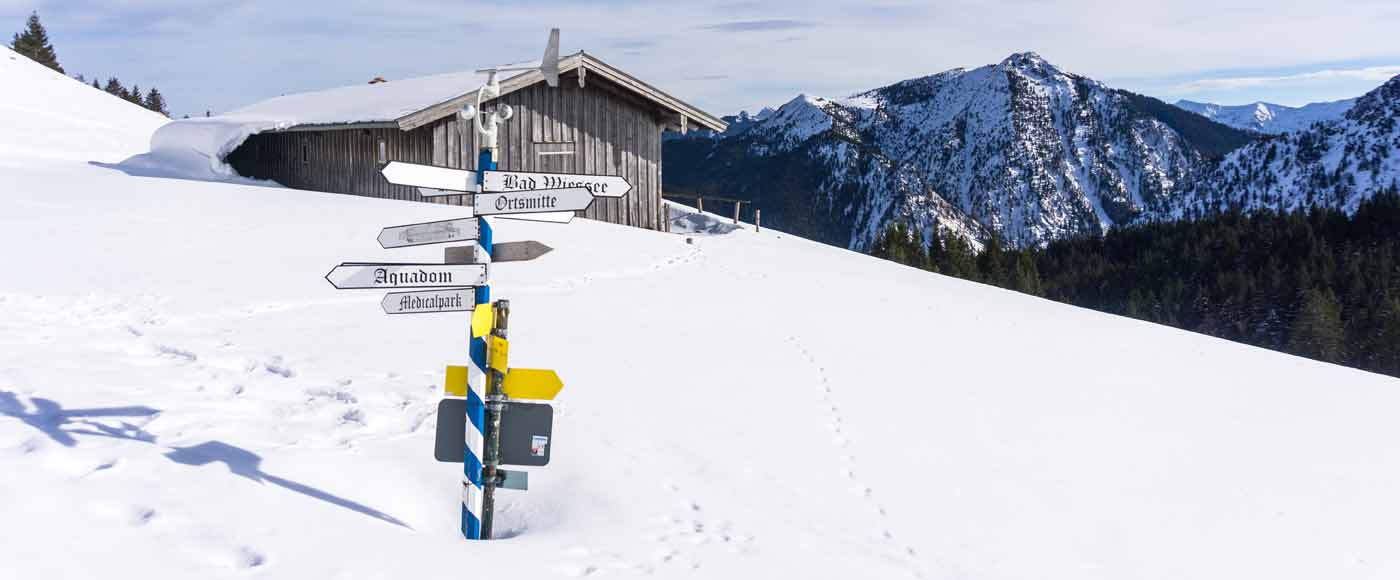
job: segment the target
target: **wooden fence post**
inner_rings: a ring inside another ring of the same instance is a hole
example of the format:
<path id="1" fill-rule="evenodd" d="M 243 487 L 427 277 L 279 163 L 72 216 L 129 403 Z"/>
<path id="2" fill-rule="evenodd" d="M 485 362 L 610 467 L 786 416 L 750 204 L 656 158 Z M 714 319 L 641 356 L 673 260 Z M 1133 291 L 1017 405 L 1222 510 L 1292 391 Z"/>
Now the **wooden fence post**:
<path id="1" fill-rule="evenodd" d="M 755 232 L 759 232 L 761 225 L 761 210 L 757 209 L 755 211 Z"/>
<path id="2" fill-rule="evenodd" d="M 742 207 L 742 201 L 735 201 L 734 210 L 733 220 L 733 224 L 737 225 L 739 223 L 741 207 Z"/>

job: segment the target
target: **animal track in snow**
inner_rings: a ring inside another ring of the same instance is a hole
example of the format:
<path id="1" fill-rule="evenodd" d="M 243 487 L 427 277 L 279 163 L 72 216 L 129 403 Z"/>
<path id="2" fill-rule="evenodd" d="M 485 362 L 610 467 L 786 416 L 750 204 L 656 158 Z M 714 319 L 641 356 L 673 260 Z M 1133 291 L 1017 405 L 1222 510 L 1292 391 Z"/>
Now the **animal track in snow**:
<path id="1" fill-rule="evenodd" d="M 833 442 L 843 450 L 849 447 L 850 440 L 844 427 L 845 421 L 840 407 L 833 397 L 833 387 L 824 367 L 817 360 L 801 340 L 795 336 L 787 336 L 788 342 L 793 345 L 818 377 L 817 390 L 823 407 L 829 409 L 828 427 L 833 435 Z M 876 517 L 879 539 L 889 544 L 910 559 L 911 573 L 922 579 L 923 575 L 912 559 L 916 552 L 911 545 L 897 545 L 894 535 L 888 527 L 888 515 L 884 507 L 877 503 L 873 489 L 862 483 L 854 466 L 857 462 L 855 455 L 845 451 L 842 456 L 847 466 L 844 471 L 845 479 L 853 486 L 852 491 L 864 500 L 872 507 Z"/>

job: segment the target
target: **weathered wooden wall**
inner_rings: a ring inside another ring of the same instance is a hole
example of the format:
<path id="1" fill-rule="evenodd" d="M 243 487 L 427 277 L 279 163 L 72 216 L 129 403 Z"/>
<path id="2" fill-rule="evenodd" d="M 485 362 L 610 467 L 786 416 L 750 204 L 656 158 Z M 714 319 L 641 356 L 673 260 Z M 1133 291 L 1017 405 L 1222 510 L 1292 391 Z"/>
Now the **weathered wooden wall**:
<path id="1" fill-rule="evenodd" d="M 514 108 L 514 117 L 500 126 L 498 168 L 504 170 L 577 173 L 622 176 L 633 186 L 627 197 L 597 199 L 583 217 L 652 229 L 667 229 L 661 197 L 661 151 L 662 113 L 654 104 L 597 77 L 586 77 L 586 87 L 579 88 L 576 75 L 563 75 L 557 89 L 541 83 L 507 94 L 498 100 Z M 427 202 L 414 188 L 392 185 L 383 179 L 377 159 L 377 142 L 385 141 L 387 160 L 472 169 L 477 168 L 477 146 L 472 122 L 446 118 L 410 131 L 379 127 L 305 131 L 297 130 L 254 134 L 227 158 L 229 163 L 243 176 L 271 180 L 293 188 Z M 448 196 L 439 203 L 470 204 L 470 196 Z"/>

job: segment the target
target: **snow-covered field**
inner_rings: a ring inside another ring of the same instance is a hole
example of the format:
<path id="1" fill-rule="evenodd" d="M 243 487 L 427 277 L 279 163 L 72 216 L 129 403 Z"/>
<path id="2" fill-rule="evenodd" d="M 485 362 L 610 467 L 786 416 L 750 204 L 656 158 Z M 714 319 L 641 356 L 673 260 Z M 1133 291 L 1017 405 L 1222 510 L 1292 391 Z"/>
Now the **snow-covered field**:
<path id="1" fill-rule="evenodd" d="M 340 260 L 440 260 L 440 247 L 382 251 L 374 239 L 380 227 L 460 216 L 455 208 L 254 186 L 139 177 L 89 164 L 133 153 L 122 148 L 16 157 L 26 144 L 0 131 L 10 161 L 0 167 L 0 578 L 539 578 L 562 577 L 1090 579 L 1366 579 L 1400 577 L 1400 421 L 1400 381 L 1067 306 L 931 274 L 770 231 L 684 236 L 578 220 L 567 226 L 498 221 L 498 241 L 538 239 L 557 249 L 535 262 L 498 265 L 492 293 L 512 301 L 512 364 L 559 370 L 567 385 L 558 400 L 552 465 L 532 472 L 529 492 L 501 491 L 500 541 L 467 543 L 458 532 L 461 466 L 432 460 L 434 416 L 445 366 L 466 360 L 466 322 L 463 314 L 384 316 L 378 292 L 336 292 L 321 277 Z M 94 91 L 52 105 L 66 112 L 106 96 Z M 70 128 L 49 132 L 52 143 L 83 142 L 87 135 Z M 140 114 L 104 115 L 136 132 Z M 6 86 L 31 87 L 22 71 L 4 79 Z"/>

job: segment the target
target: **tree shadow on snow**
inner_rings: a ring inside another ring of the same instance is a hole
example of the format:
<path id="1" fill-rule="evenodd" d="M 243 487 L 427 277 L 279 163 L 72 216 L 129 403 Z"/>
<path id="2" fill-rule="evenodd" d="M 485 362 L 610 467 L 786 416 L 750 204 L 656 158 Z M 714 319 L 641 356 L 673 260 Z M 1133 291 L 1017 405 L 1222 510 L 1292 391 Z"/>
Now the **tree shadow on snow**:
<path id="1" fill-rule="evenodd" d="M 212 463 L 224 463 L 232 473 L 259 483 L 271 483 L 292 491 L 411 530 L 411 526 L 389 515 L 372 508 L 301 483 L 265 473 L 260 468 L 262 457 L 245 449 L 219 441 L 209 441 L 190 447 L 178 447 L 165 454 L 167 458 L 184 465 L 200 466 Z"/>
<path id="2" fill-rule="evenodd" d="M 66 447 L 77 446 L 75 435 L 106 437 L 156 444 L 156 436 L 127 421 L 117 421 L 115 425 L 103 419 L 152 417 L 161 411 L 145 406 L 132 406 L 97 408 L 64 409 L 61 404 L 46 398 L 30 397 L 28 407 L 12 392 L 0 390 L 0 415 L 14 418 L 40 431 L 54 441 Z M 270 483 L 315 499 L 409 529 L 413 528 L 400 520 L 370 507 L 301 483 L 265 473 L 260 469 L 261 457 L 245 449 L 219 441 L 210 441 L 189 447 L 175 447 L 164 455 L 171 460 L 184 465 L 197 466 L 213 463 L 224 463 L 232 473 L 259 483 Z"/>
<path id="3" fill-rule="evenodd" d="M 73 435 L 89 435 L 153 443 L 156 438 L 138 426 L 126 421 L 117 421 L 114 426 L 102 419 L 152 417 L 161 411 L 145 406 L 134 406 L 76 409 L 65 409 L 58 403 L 49 399 L 33 397 L 28 400 L 34 410 L 30 412 L 14 393 L 0 390 L 0 414 L 14 418 L 42 432 L 54 441 L 67 447 L 73 447 L 78 443 Z"/>

